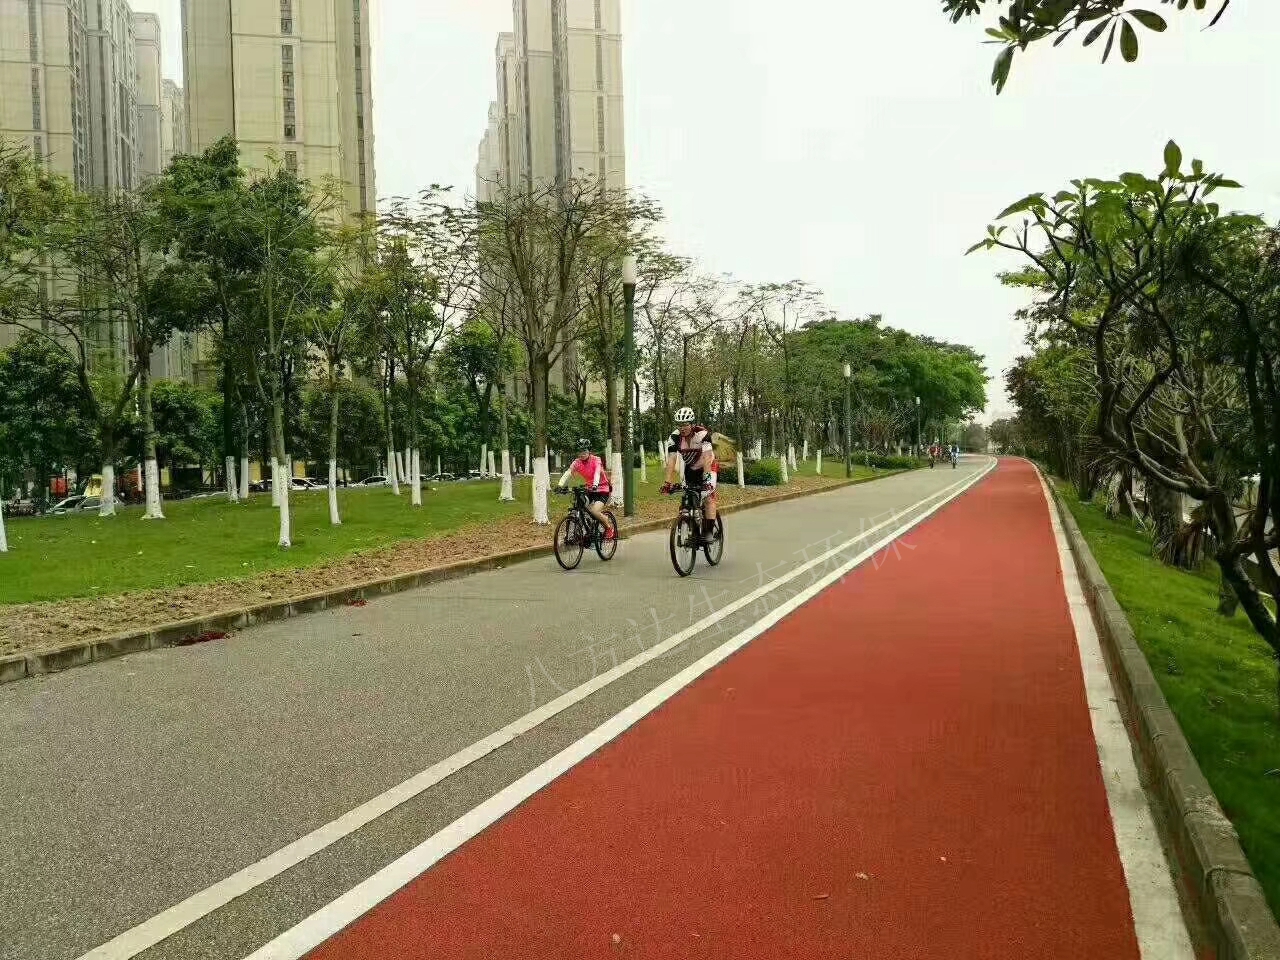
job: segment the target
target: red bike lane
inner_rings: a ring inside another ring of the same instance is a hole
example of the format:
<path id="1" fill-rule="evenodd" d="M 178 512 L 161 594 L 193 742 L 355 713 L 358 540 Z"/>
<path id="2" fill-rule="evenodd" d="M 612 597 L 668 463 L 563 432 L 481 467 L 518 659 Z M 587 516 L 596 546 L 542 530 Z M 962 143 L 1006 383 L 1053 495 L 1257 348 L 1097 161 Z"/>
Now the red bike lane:
<path id="1" fill-rule="evenodd" d="M 312 953 L 314 960 L 400 960 L 410 958 L 857 958 L 1096 958 L 1138 960 L 1137 947 L 1046 503 L 1032 466 L 1005 460 L 995 472 L 873 562 L 868 561 Z"/>

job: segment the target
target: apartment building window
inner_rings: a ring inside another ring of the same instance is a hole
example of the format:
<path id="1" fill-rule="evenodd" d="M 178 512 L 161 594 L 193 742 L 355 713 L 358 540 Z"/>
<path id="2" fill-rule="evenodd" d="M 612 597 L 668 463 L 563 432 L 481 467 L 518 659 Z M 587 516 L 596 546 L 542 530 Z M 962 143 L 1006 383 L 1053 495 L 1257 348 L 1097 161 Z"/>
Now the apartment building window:
<path id="1" fill-rule="evenodd" d="M 290 96 L 286 96 L 283 101 L 284 109 L 284 138 L 287 140 L 296 140 L 296 100 Z"/>
<path id="2" fill-rule="evenodd" d="M 607 180 L 607 160 L 602 156 L 598 161 L 598 175 L 599 181 L 602 186 L 606 184 Z"/>
<path id="3" fill-rule="evenodd" d="M 594 25 L 596 30 L 600 30 L 603 29 L 602 7 L 602 0 L 594 0 Z"/>
<path id="4" fill-rule="evenodd" d="M 40 73 L 38 68 L 32 66 L 31 73 L 32 113 L 33 120 L 32 129 L 38 131 L 42 129 L 42 111 L 40 85 Z"/>
<path id="5" fill-rule="evenodd" d="M 293 5 L 292 0 L 280 0 L 280 28 L 282 34 L 289 35 L 293 34 Z"/>
<path id="6" fill-rule="evenodd" d="M 42 161 L 44 156 L 44 142 L 42 136 L 36 135 L 33 139 L 33 153 L 34 159 L 38 162 Z"/>
<path id="7" fill-rule="evenodd" d="M 606 145 L 606 125 L 605 102 L 604 97 L 597 97 L 597 122 L 598 148 L 600 152 L 604 152 Z"/>
<path id="8" fill-rule="evenodd" d="M 595 39 L 596 81 L 596 86 L 597 90 L 604 90 L 604 48 L 602 36 L 597 35 Z"/>
<path id="9" fill-rule="evenodd" d="M 298 173 L 298 155 L 296 151 L 286 151 L 284 155 L 285 165 L 286 170 L 291 174 L 296 176 Z"/>

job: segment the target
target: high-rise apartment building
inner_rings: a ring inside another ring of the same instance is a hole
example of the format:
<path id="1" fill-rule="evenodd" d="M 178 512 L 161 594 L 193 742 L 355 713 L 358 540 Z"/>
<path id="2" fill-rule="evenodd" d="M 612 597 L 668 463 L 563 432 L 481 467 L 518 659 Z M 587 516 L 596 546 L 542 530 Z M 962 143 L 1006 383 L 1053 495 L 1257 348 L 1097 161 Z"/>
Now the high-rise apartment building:
<path id="1" fill-rule="evenodd" d="M 161 96 L 161 141 L 162 163 L 166 168 L 175 155 L 190 153 L 185 95 L 183 89 L 172 80 L 166 79 L 162 81 Z"/>
<path id="2" fill-rule="evenodd" d="M 138 171 L 143 179 L 159 176 L 166 164 L 163 147 L 163 109 L 162 44 L 160 20 L 156 15 L 148 13 L 133 13 L 132 17 L 137 73 L 137 121 Z"/>
<path id="3" fill-rule="evenodd" d="M 137 67 L 131 8 L 125 0 L 82 0 L 88 82 L 89 172 L 89 186 L 104 190 L 133 189 L 139 182 Z"/>
<path id="4" fill-rule="evenodd" d="M 89 73 L 87 66 L 84 0 L 0 0 L 0 138 L 25 145 L 51 170 L 69 178 L 82 188 L 90 184 Z"/>
<path id="5" fill-rule="evenodd" d="M 261 169 L 270 165 L 270 158 L 316 183 L 330 176 L 344 183 L 347 212 L 358 214 L 376 212 L 373 140 L 369 0 L 182 0 L 185 80 L 191 151 L 199 152 L 229 133 L 237 137 L 245 166 Z"/>
<path id="6" fill-rule="evenodd" d="M 619 189 L 626 183 L 623 107 L 620 0 L 513 0 L 514 33 L 500 35 L 496 53 L 497 96 L 490 110 L 490 122 L 480 148 L 477 167 L 477 194 L 485 197 L 498 181 L 517 187 L 587 176 Z"/>

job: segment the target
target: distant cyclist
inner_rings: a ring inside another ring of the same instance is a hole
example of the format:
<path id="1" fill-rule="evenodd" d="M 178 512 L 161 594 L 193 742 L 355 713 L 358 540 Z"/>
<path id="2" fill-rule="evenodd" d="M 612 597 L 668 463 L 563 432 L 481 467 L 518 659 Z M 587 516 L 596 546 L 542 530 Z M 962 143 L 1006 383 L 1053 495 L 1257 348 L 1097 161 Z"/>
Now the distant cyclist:
<path id="1" fill-rule="evenodd" d="M 663 493 L 670 493 L 682 472 L 685 487 L 701 490 L 704 512 L 704 539 L 711 539 L 716 532 L 718 467 L 710 430 L 696 423 L 696 415 L 692 408 L 684 407 L 677 411 L 675 417 L 676 429 L 670 436 L 667 449 L 666 483 L 663 488 Z"/>
<path id="2" fill-rule="evenodd" d="M 616 533 L 605 516 L 605 506 L 611 497 L 611 484 L 608 474 L 600 457 L 593 454 L 591 441 L 584 438 L 578 442 L 578 457 L 572 462 L 559 481 L 558 488 L 562 490 L 567 489 L 571 476 L 576 473 L 585 482 L 589 500 L 588 509 L 604 530 L 604 539 L 608 541 L 616 538 Z"/>

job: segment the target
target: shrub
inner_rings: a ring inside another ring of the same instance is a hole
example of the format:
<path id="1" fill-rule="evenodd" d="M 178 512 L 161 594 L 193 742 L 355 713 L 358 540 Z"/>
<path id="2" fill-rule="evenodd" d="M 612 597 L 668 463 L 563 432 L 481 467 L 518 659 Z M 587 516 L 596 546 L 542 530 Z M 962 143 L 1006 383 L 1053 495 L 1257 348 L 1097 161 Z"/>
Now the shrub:
<path id="1" fill-rule="evenodd" d="M 745 484 L 751 486 L 776 486 L 782 484 L 781 468 L 780 463 L 761 461 L 756 461 L 745 465 Z"/>
<path id="2" fill-rule="evenodd" d="M 869 453 L 862 451 L 854 454 L 854 462 L 864 464 L 876 469 L 893 470 L 915 469 L 927 465 L 927 460 L 910 456 L 902 456 L 880 453 Z"/>

